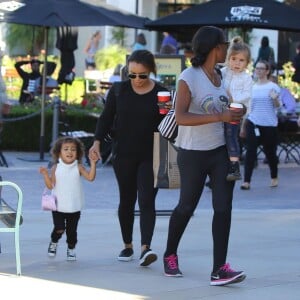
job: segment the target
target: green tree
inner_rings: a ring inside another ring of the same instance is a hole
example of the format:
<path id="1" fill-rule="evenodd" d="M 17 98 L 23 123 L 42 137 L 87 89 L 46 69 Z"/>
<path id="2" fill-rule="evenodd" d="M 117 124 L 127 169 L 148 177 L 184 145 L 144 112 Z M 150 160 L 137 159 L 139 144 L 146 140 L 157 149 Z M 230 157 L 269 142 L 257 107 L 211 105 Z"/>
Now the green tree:
<path id="1" fill-rule="evenodd" d="M 112 69 L 118 64 L 122 64 L 124 65 L 126 61 L 126 57 L 127 51 L 125 48 L 121 47 L 118 45 L 111 45 L 111 46 L 103 48 L 97 51 L 95 58 L 97 69 L 101 70 Z"/>
<path id="2" fill-rule="evenodd" d="M 126 31 L 124 27 L 113 27 L 111 31 L 112 36 L 111 41 L 113 43 L 115 43 L 121 46 L 121 47 L 125 47 Z"/>
<path id="3" fill-rule="evenodd" d="M 39 55 L 41 50 L 44 49 L 44 28 L 42 27 L 26 25 L 14 24 L 7 24 L 6 36 L 5 37 L 7 45 L 10 51 L 16 55 L 28 55 L 35 56 Z M 50 50 L 53 48 L 54 34 L 54 29 L 50 29 L 48 38 L 49 42 L 48 41 Z"/>

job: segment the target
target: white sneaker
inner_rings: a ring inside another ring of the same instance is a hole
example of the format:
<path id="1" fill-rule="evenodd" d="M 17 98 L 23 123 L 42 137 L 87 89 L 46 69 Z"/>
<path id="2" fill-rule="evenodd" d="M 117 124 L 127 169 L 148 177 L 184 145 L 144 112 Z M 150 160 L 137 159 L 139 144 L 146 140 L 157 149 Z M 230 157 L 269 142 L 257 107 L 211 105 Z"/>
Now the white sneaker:
<path id="1" fill-rule="evenodd" d="M 70 261 L 76 261 L 76 256 L 75 249 L 69 249 L 68 247 L 67 252 L 67 260 Z"/>
<path id="2" fill-rule="evenodd" d="M 278 178 L 274 178 L 270 180 L 272 181 L 271 182 L 270 187 L 277 187 L 278 185 Z"/>
<path id="3" fill-rule="evenodd" d="M 51 242 L 49 243 L 48 252 L 48 256 L 51 257 L 55 257 L 56 255 L 57 247 L 57 243 Z"/>

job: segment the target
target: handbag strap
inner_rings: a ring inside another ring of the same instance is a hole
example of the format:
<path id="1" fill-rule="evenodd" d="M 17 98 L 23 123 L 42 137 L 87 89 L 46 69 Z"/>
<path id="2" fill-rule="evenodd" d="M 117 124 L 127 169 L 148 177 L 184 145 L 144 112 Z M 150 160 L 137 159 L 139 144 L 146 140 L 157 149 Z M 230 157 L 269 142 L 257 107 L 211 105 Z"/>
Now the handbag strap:
<path id="1" fill-rule="evenodd" d="M 53 189 L 50 189 L 46 187 L 44 187 L 43 194 L 44 195 L 50 194 L 53 195 L 54 194 Z"/>
<path id="2" fill-rule="evenodd" d="M 175 109 L 175 105 L 176 101 L 177 91 L 176 90 L 172 90 L 171 92 L 171 96 L 173 105 L 173 109 Z"/>

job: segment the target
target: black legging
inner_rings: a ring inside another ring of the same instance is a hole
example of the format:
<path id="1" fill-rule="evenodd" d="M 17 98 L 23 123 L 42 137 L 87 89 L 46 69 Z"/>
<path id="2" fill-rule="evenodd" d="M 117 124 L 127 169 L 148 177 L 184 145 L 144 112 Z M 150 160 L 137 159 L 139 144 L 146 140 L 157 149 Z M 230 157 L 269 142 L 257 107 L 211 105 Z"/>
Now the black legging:
<path id="1" fill-rule="evenodd" d="M 65 230 L 66 232 L 67 239 L 66 241 L 68 245 L 68 248 L 73 249 L 74 249 L 77 243 L 77 228 L 81 213 L 80 211 L 72 213 L 65 213 L 56 211 L 52 211 L 52 215 L 54 226 L 53 230 L 51 234 L 51 241 L 55 243 L 57 243 L 62 236 Z"/>
<path id="2" fill-rule="evenodd" d="M 229 162 L 226 147 L 223 146 L 216 149 L 207 151 L 196 151 L 179 149 L 178 156 L 178 163 L 180 172 L 181 180 L 180 199 L 170 218 L 167 245 L 165 256 L 176 254 L 180 240 L 191 217 L 200 199 L 204 186 L 207 175 L 210 177 L 212 188 L 212 201 L 214 212 L 212 225 L 213 245 L 213 271 L 215 271 L 226 262 L 227 253 L 231 222 L 231 214 L 234 183 L 226 180 Z"/>
<path id="3" fill-rule="evenodd" d="M 133 158 L 124 159 L 116 157 L 113 161 L 113 166 L 119 187 L 120 199 L 118 213 L 122 236 L 125 244 L 129 244 L 132 243 L 133 228 L 134 222 L 134 211 L 137 197 L 140 211 L 141 245 L 150 245 L 151 244 L 155 223 L 156 216 L 155 211 L 155 198 L 158 190 L 154 188 L 153 167 L 152 160 L 141 160 Z"/>
<path id="4" fill-rule="evenodd" d="M 272 179 L 277 178 L 278 174 L 278 160 L 276 152 L 277 152 L 278 136 L 277 127 L 265 126 L 257 126 L 260 134 L 259 139 L 255 134 L 255 125 L 251 121 L 247 120 L 246 127 L 246 150 L 244 170 L 244 182 L 251 182 L 251 178 L 257 157 L 257 149 L 259 142 L 262 144 L 264 152 L 266 156 L 270 170 L 270 175 Z"/>

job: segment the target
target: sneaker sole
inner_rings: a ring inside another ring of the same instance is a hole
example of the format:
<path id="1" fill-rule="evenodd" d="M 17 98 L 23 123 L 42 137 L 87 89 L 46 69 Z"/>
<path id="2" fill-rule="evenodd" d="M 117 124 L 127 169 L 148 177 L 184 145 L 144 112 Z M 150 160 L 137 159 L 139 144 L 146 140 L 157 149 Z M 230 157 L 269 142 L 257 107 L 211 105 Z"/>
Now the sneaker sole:
<path id="1" fill-rule="evenodd" d="M 242 273 L 238 275 L 229 279 L 225 280 L 221 280 L 211 281 L 210 284 L 212 286 L 222 286 L 230 284 L 238 283 L 243 281 L 246 277 L 247 276 L 243 273 Z"/>
<path id="2" fill-rule="evenodd" d="M 54 256 L 55 258 L 56 254 L 50 253 L 48 253 L 48 256 L 53 258 Z"/>
<path id="3" fill-rule="evenodd" d="M 165 276 L 170 277 L 183 277 L 183 274 L 177 273 L 179 274 L 172 274 L 164 273 Z"/>
<path id="4" fill-rule="evenodd" d="M 240 189 L 243 190 L 250 190 L 250 186 L 245 186 L 241 185 Z"/>
<path id="5" fill-rule="evenodd" d="M 243 279 L 244 281 L 246 277 L 245 273 L 244 275 L 242 275 L 232 282 L 231 281 L 232 285 L 234 283 L 238 283 L 243 281 Z"/>
<path id="6" fill-rule="evenodd" d="M 132 260 L 133 260 L 133 255 L 129 257 L 118 257 L 117 260 L 119 261 L 128 262 Z"/>
<path id="7" fill-rule="evenodd" d="M 67 257 L 67 261 L 76 261 L 76 257 Z"/>
<path id="8" fill-rule="evenodd" d="M 141 260 L 140 258 L 140 266 L 147 266 L 156 261 L 157 260 L 157 256 L 156 254 L 152 252 L 148 252 Z"/>
<path id="9" fill-rule="evenodd" d="M 228 175 L 226 178 L 227 181 L 235 181 L 240 180 L 243 178 L 241 177 L 232 176 Z"/>

